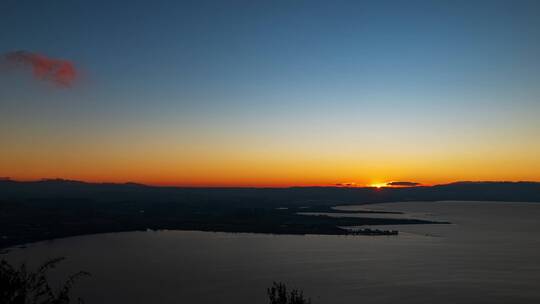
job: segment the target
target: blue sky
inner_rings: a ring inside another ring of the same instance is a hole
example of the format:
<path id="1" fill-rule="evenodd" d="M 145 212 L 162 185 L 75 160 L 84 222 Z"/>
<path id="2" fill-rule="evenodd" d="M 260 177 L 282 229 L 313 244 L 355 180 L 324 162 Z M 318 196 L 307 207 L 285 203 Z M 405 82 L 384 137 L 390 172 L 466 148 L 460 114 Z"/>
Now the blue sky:
<path id="1" fill-rule="evenodd" d="M 145 145 L 197 146 L 202 151 L 243 149 L 262 156 L 267 150 L 280 151 L 286 146 L 295 153 L 286 157 L 311 157 L 310 151 L 324 151 L 324 142 L 343 152 L 324 152 L 316 159 L 344 158 L 343 153 L 389 156 L 401 149 L 418 155 L 427 150 L 438 155 L 459 143 L 481 152 L 516 147 L 499 161 L 522 156 L 527 159 L 538 147 L 533 141 L 539 137 L 540 23 L 540 3 L 535 1 L 153 1 L 6 1 L 0 4 L 0 53 L 26 50 L 73 61 L 82 74 L 74 88 L 57 90 L 44 83 L 37 83 L 24 73 L 1 73 L 0 78 L 0 128 L 12 130 L 6 140 L 25 152 L 19 138 L 51 142 L 50 153 L 65 153 L 66 141 L 79 148 L 91 142 L 106 149 L 123 149 L 112 144 L 126 142 L 126 154 L 135 139 Z M 14 161 L 7 151 L 3 157 L 6 163 Z M 522 168 L 523 178 L 536 177 Z M 358 159 L 359 170 L 369 161 Z M 425 180 L 437 180 L 425 172 Z M 456 154 L 448 153 L 442 159 L 453 158 Z M 360 174 L 358 179 L 370 179 Z"/>

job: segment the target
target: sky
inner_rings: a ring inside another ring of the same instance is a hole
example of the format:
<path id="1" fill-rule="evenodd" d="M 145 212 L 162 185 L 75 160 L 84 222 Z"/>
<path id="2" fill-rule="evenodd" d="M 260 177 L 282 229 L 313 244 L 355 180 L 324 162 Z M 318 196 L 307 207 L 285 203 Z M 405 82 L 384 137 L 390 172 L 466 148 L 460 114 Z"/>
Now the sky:
<path id="1" fill-rule="evenodd" d="M 0 54 L 5 62 L 0 65 L 0 176 L 23 180 L 61 178 L 98 182 L 137 182 L 158 185 L 199 186 L 277 186 L 354 184 L 365 185 L 395 181 L 409 181 L 428 185 L 463 180 L 540 180 L 540 2 L 536 1 L 40 1 L 5 0 L 0 2 Z M 55 81 L 53 74 L 45 77 L 30 68 L 37 55 L 73 65 L 77 77 L 68 83 Z M 25 54 L 16 65 L 6 61 L 17 50 Z"/>

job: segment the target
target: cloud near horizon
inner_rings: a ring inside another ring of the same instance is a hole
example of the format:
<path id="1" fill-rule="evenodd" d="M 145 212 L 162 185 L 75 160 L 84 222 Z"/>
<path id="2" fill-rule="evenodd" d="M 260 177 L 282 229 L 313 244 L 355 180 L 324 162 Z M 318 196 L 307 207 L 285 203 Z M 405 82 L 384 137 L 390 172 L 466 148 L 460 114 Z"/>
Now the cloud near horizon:
<path id="1" fill-rule="evenodd" d="M 345 182 L 343 183 L 336 183 L 335 186 L 340 187 L 355 187 L 358 185 L 354 182 Z"/>
<path id="2" fill-rule="evenodd" d="M 61 87 L 71 87 L 77 76 L 77 72 L 72 62 L 67 60 L 50 58 L 41 54 L 21 50 L 7 53 L 3 55 L 5 61 L 16 66 L 30 66 L 32 69 L 34 77 L 40 80 L 50 81 Z"/>
<path id="3" fill-rule="evenodd" d="M 421 184 L 416 182 L 402 181 L 394 181 L 396 182 L 391 182 L 387 183 L 387 186 L 407 187 L 409 187 L 420 186 Z"/>

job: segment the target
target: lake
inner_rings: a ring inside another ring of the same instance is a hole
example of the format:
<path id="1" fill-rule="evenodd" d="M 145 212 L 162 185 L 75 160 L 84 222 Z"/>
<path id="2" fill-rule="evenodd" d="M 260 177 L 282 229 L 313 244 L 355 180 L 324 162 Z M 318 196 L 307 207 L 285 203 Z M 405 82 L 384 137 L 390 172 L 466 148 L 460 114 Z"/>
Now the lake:
<path id="1" fill-rule="evenodd" d="M 75 294 L 82 297 L 86 303 L 174 303 L 207 304 L 225 303 L 246 304 L 266 303 L 266 289 L 274 281 L 284 281 L 288 286 L 300 288 L 312 299 L 314 304 L 323 303 L 540 303 L 540 203 L 462 202 L 406 202 L 340 207 L 347 209 L 363 209 L 405 212 L 397 216 L 452 222 L 447 225 L 422 225 L 376 226 L 400 230 L 399 236 L 298 236 L 216 233 L 190 231 L 159 231 L 114 233 L 74 237 L 30 244 L 25 248 L 11 250 L 6 256 L 12 262 L 29 261 L 33 266 L 49 258 L 63 256 L 68 257 L 53 274 L 55 278 L 80 270 L 91 271 L 92 277 L 81 279 L 76 285 Z M 369 214 L 358 214 L 354 216 L 373 216 Z"/>

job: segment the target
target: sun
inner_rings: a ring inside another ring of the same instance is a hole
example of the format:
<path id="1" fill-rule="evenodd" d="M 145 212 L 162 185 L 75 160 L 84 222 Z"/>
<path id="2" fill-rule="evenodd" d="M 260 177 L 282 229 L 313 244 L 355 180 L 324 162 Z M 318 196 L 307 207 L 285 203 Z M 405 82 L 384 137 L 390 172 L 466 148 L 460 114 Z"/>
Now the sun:
<path id="1" fill-rule="evenodd" d="M 369 184 L 369 187 L 379 188 L 384 187 L 388 186 L 387 185 L 387 183 L 371 183 L 373 184 Z"/>

